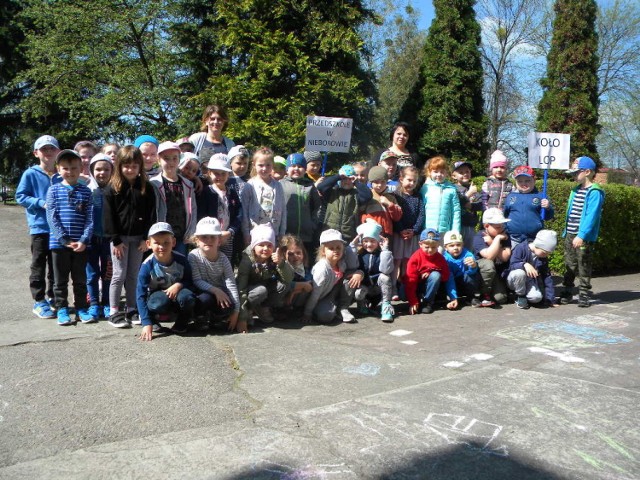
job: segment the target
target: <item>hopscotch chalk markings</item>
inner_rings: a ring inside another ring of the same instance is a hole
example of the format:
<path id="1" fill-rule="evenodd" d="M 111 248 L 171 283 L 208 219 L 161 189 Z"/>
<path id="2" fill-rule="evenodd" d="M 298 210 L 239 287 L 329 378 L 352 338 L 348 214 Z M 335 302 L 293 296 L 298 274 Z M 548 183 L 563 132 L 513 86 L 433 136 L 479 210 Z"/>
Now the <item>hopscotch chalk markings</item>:
<path id="1" fill-rule="evenodd" d="M 395 330 L 389 333 L 389 335 L 395 336 L 398 337 L 405 336 L 410 334 L 414 332 L 406 330 L 400 329 L 399 330 Z"/>
<path id="2" fill-rule="evenodd" d="M 495 441 L 502 431 L 503 427 L 499 425 L 482 421 L 474 418 L 469 419 L 465 416 L 448 414 L 430 413 L 424 421 L 424 426 L 441 437 L 450 445 L 460 444 L 465 445 L 469 448 L 485 453 L 502 457 L 508 457 L 508 450 L 506 445 L 492 446 Z"/>
<path id="3" fill-rule="evenodd" d="M 485 361 L 494 358 L 493 355 L 482 353 L 476 353 L 478 354 L 473 354 L 465 358 L 464 361 L 450 361 L 442 364 L 442 366 L 449 368 L 460 368 L 468 363 L 472 360 L 481 361 Z"/>
<path id="4" fill-rule="evenodd" d="M 415 345 L 419 343 L 419 342 L 411 340 L 407 340 L 399 342 L 406 345 Z"/>
<path id="5" fill-rule="evenodd" d="M 582 358 L 574 356 L 569 352 L 560 353 L 546 348 L 540 347 L 529 347 L 528 350 L 534 353 L 540 353 L 544 354 L 548 356 L 554 357 L 564 362 L 571 363 L 581 363 L 586 361 Z"/>

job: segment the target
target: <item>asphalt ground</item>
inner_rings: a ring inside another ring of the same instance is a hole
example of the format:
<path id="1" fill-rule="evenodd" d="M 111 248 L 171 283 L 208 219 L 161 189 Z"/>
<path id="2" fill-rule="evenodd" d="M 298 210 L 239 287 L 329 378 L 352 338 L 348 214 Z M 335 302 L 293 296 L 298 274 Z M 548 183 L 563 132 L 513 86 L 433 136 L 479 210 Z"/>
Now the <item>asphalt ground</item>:
<path id="1" fill-rule="evenodd" d="M 465 308 L 456 312 L 439 310 L 430 315 L 400 316 L 391 325 L 369 317 L 351 325 L 305 326 L 296 317 L 241 335 L 215 330 L 206 334 L 164 335 L 144 344 L 137 339 L 140 329 L 118 330 L 105 323 L 65 327 L 34 317 L 28 285 L 29 239 L 22 208 L 0 205 L 0 479 L 206 479 L 640 479 L 640 355 L 639 348 L 640 274 L 594 278 L 594 304 L 586 310 L 573 304 L 556 308 L 521 310 L 510 304 L 500 309 Z"/>

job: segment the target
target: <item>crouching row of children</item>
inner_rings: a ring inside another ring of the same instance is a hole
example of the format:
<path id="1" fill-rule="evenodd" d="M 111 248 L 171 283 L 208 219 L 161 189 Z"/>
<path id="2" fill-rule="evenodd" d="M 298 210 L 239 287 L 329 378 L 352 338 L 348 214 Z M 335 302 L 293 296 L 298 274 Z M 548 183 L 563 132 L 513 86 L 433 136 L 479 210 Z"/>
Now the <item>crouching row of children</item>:
<path id="1" fill-rule="evenodd" d="M 176 239 L 170 224 L 163 222 L 154 223 L 149 232 L 147 244 L 152 254 L 142 265 L 138 278 L 136 296 L 142 327 L 141 340 L 152 340 L 154 330 L 159 330 L 159 320 L 171 313 L 176 315 L 173 333 L 184 333 L 190 320 L 195 317 L 197 326 L 207 330 L 212 319 L 226 319 L 229 331 L 246 332 L 256 316 L 264 324 L 273 323 L 275 310 L 287 314 L 294 309 L 300 309 L 303 322 L 331 323 L 335 321 L 350 323 L 357 321 L 350 308 L 355 299 L 358 315 L 369 316 L 379 314 L 382 321 L 393 322 L 395 314 L 392 304 L 393 258 L 379 224 L 370 219 L 358 227 L 356 238 L 348 245 L 339 231 L 332 229 L 322 231 L 316 262 L 310 271 L 306 266 L 306 249 L 299 238 L 287 234 L 277 246 L 275 233 L 270 224 L 258 225 L 251 230 L 251 243 L 244 251 L 235 279 L 229 259 L 219 251 L 221 232 L 219 220 L 206 216 L 198 222 L 194 237 L 196 248 L 186 257 L 174 250 Z M 477 233 L 474 242 L 478 257 L 464 247 L 464 239 L 458 231 L 447 231 L 442 240 L 436 229 L 427 229 L 421 234 L 417 249 L 409 260 L 403 286 L 410 313 L 432 314 L 439 297 L 443 298 L 448 310 L 457 310 L 463 300 L 475 307 L 494 305 L 488 292 L 502 304 L 508 287 L 515 292 L 517 307 L 528 308 L 530 303 L 552 307 L 555 296 L 547 258 L 557 244 L 556 232 L 542 229 L 531 243 L 520 243 L 511 251 L 504 229 L 505 219 L 499 209 L 488 209 L 483 216 L 484 229 Z"/>

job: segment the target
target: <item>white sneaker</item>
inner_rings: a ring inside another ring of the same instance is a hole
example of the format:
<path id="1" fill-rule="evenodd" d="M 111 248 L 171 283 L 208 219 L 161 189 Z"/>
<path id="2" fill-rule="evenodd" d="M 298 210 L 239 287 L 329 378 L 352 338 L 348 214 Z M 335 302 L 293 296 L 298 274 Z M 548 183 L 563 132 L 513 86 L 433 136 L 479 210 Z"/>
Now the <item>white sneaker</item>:
<path id="1" fill-rule="evenodd" d="M 340 310 L 340 314 L 342 318 L 343 323 L 355 323 L 356 319 L 355 318 L 347 308 L 344 308 Z"/>

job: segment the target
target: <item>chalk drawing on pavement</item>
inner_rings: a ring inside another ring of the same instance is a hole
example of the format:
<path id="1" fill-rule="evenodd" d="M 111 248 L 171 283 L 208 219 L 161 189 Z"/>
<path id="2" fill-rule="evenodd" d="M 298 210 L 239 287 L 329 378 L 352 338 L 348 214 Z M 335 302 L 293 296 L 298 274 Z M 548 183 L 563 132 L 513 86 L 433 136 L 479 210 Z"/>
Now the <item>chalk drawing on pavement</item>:
<path id="1" fill-rule="evenodd" d="M 628 326 L 628 322 L 624 321 L 624 317 L 614 314 L 606 313 L 602 313 L 597 315 L 584 315 L 571 319 L 571 323 L 607 329 L 621 329 Z"/>
<path id="2" fill-rule="evenodd" d="M 346 467 L 344 463 L 340 464 L 330 464 L 308 465 L 301 467 L 294 467 L 284 464 L 266 461 L 253 465 L 253 469 L 260 472 L 266 472 L 276 474 L 282 480 L 323 480 L 331 478 L 343 478 L 345 474 L 355 477 L 355 473 Z"/>
<path id="3" fill-rule="evenodd" d="M 502 457 L 508 457 L 508 450 L 506 445 L 495 446 L 495 441 L 502 431 L 503 427 L 499 425 L 464 416 L 444 413 L 430 413 L 424 421 L 424 426 L 441 437 L 450 445 L 459 444 L 465 445 L 470 448 L 485 453 Z"/>
<path id="4" fill-rule="evenodd" d="M 465 363 L 464 362 L 454 361 L 450 361 L 442 364 L 444 367 L 451 368 L 459 368 L 465 365 Z"/>
<path id="5" fill-rule="evenodd" d="M 558 352 L 542 347 L 529 347 L 528 350 L 534 353 L 540 353 L 544 354 L 548 356 L 554 357 L 564 362 L 571 363 L 581 363 L 586 361 L 582 358 L 574 356 L 571 352 Z"/>
<path id="6" fill-rule="evenodd" d="M 350 374 L 354 374 L 359 375 L 370 377 L 375 376 L 380 372 L 380 366 L 375 364 L 369 363 L 363 363 L 356 366 L 350 366 L 343 368 L 343 372 Z"/>
<path id="7" fill-rule="evenodd" d="M 402 329 L 397 329 L 399 330 L 396 330 L 389 332 L 389 336 L 390 335 L 398 337 L 405 336 L 410 334 L 414 332 Z"/>
<path id="8" fill-rule="evenodd" d="M 468 363 L 473 360 L 480 361 L 485 361 L 494 358 L 493 355 L 482 353 L 476 353 L 478 354 L 473 354 L 467 357 L 462 361 L 451 361 L 441 364 L 445 367 L 450 368 L 460 368 Z"/>
<path id="9" fill-rule="evenodd" d="M 399 342 L 406 345 L 410 345 L 410 346 L 418 344 L 419 342 L 411 340 L 407 340 Z"/>

